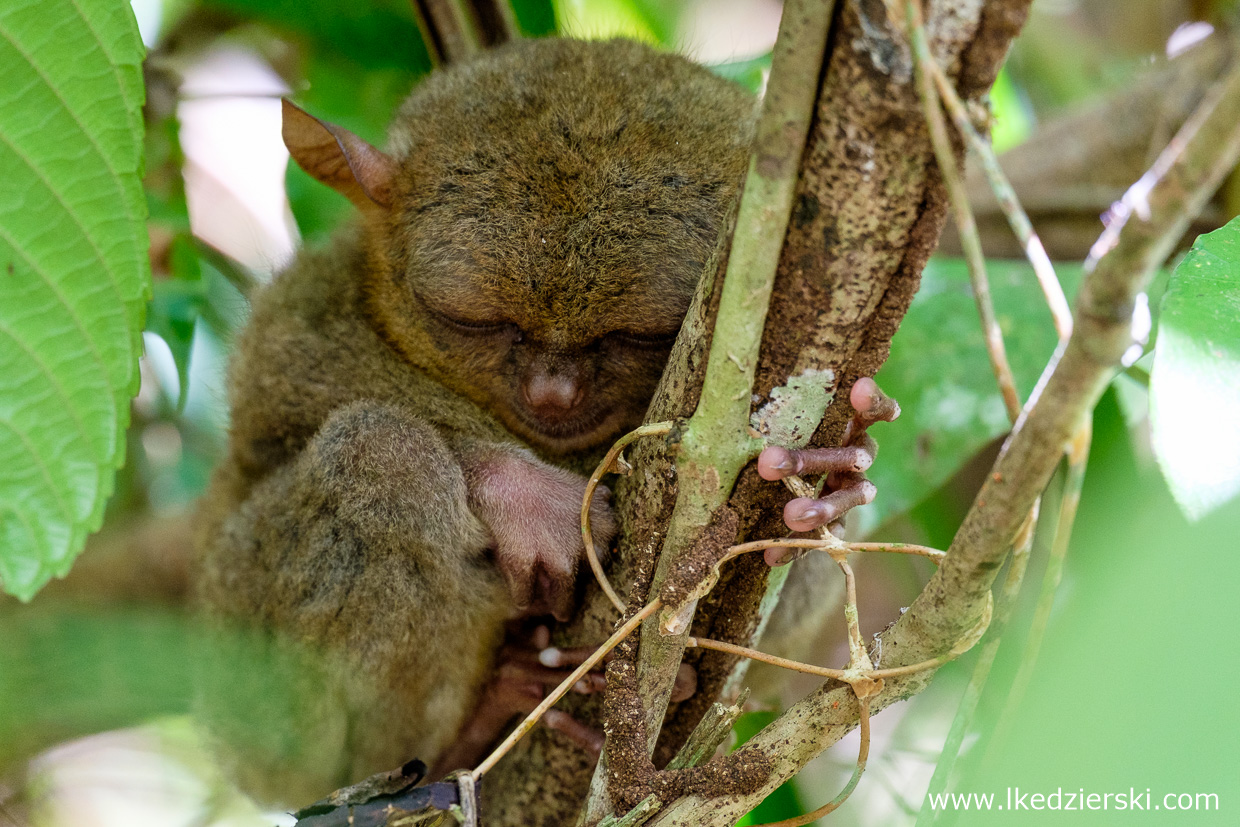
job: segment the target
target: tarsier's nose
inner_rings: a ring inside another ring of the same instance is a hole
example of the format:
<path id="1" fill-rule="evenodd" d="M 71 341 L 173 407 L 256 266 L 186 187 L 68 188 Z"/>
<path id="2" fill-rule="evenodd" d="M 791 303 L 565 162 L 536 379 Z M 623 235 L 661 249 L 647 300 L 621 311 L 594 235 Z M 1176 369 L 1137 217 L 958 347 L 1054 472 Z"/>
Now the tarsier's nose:
<path id="1" fill-rule="evenodd" d="M 522 384 L 522 394 L 526 403 L 536 414 L 554 418 L 568 413 L 580 403 L 584 394 L 584 387 L 577 377 L 569 373 L 560 372 L 552 374 L 545 371 L 534 371 Z"/>

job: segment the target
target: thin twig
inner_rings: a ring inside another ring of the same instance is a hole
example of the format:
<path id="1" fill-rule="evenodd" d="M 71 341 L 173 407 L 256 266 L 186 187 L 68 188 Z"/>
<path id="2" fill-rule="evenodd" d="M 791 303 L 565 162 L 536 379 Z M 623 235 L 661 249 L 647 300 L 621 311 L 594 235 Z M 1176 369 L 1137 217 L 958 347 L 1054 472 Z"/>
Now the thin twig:
<path id="1" fill-rule="evenodd" d="M 845 576 L 845 602 L 844 609 L 847 626 L 850 655 L 849 670 L 857 669 L 868 670 L 872 667 L 860 629 L 855 574 L 847 561 L 847 553 L 829 552 Z"/>
<path id="2" fill-rule="evenodd" d="M 707 638 L 689 637 L 686 646 L 713 650 L 761 662 L 773 666 L 816 676 L 850 683 L 858 678 L 877 680 L 904 676 L 931 669 L 935 669 L 957 658 L 969 650 L 984 633 L 990 621 L 990 612 L 986 611 L 977 625 L 959 641 L 946 654 L 910 665 L 883 669 L 836 669 L 787 659 L 747 647 Z"/>
<path id="3" fill-rule="evenodd" d="M 602 566 L 593 541 L 590 514 L 590 509 L 594 494 L 603 476 L 612 471 L 624 448 L 637 439 L 644 436 L 665 435 L 670 432 L 673 422 L 659 422 L 641 426 L 617 440 L 589 478 L 583 497 L 580 517 L 583 542 L 587 559 L 598 583 L 610 601 L 623 615 L 628 609 L 610 583 Z"/>
<path id="4" fill-rule="evenodd" d="M 999 722 L 995 728 L 988 751 L 992 751 L 1006 739 L 1006 734 L 1029 686 L 1049 624 L 1050 616 L 1062 577 L 1065 560 L 1080 499 L 1092 436 L 1092 428 L 1087 420 L 1073 438 L 1067 457 L 1067 468 L 1054 540 L 1043 577 L 1042 587 L 1016 675 L 1009 690 Z"/>
<path id="5" fill-rule="evenodd" d="M 958 640 L 946 654 L 905 666 L 870 670 L 870 676 L 877 679 L 901 677 L 935 669 L 957 658 L 974 647 L 988 629 L 992 619 L 994 608 L 993 598 L 988 596 L 981 615 L 976 623 L 963 637 Z"/>
<path id="6" fill-rule="evenodd" d="M 921 545 L 898 543 L 866 542 L 845 543 L 832 536 L 824 539 L 804 538 L 776 538 L 751 541 L 730 547 L 720 562 L 725 562 L 743 554 L 773 548 L 795 548 L 823 550 L 837 549 L 849 552 L 899 553 L 925 557 L 937 562 L 945 556 L 945 552 Z"/>
<path id="7" fill-rule="evenodd" d="M 833 0 L 788 0 L 784 6 L 772 61 L 772 70 L 758 121 L 720 296 L 698 406 L 684 428 L 676 459 L 677 489 L 675 504 L 650 588 L 657 590 L 729 496 L 742 469 L 751 459 L 749 444 L 736 438 L 746 432 L 765 323 L 787 227 L 793 210 L 800 163 L 809 134 L 834 6 Z M 642 656 L 638 666 L 638 691 L 646 706 L 648 748 L 654 747 L 683 655 L 684 634 L 666 635 L 661 622 L 650 622 L 641 631 Z M 685 613 L 690 616 L 696 607 L 689 605 Z"/>
<path id="8" fill-rule="evenodd" d="M 458 63 L 479 53 L 483 47 L 480 34 L 467 3 L 462 0 L 412 0 L 414 13 L 433 61 L 437 63 Z"/>
<path id="9" fill-rule="evenodd" d="M 824 667 L 784 658 L 747 647 L 708 638 L 688 637 L 686 647 L 708 649 L 731 655 L 761 662 L 772 666 L 828 679 L 843 680 L 849 674 L 847 670 Z"/>
<path id="10" fill-rule="evenodd" d="M 851 552 L 868 552 L 905 554 L 925 557 L 937 563 L 943 559 L 946 553 L 940 550 L 917 544 L 870 542 L 847 543 L 847 549 Z"/>
<path id="11" fill-rule="evenodd" d="M 931 794 L 945 791 L 953 773 L 966 735 L 971 728 L 982 693 L 988 681 L 996 656 L 1020 593 L 1031 552 L 1040 504 L 1040 498 L 1035 504 L 1014 545 L 993 621 L 984 644 L 980 649 L 968 684 L 963 694 L 945 741 L 917 818 L 917 827 L 926 827 L 934 821 L 940 811 L 932 809 L 929 802 Z"/>
<path id="12" fill-rule="evenodd" d="M 1056 353 L 966 517 L 941 567 L 911 607 L 884 636 L 907 652 L 923 651 L 944 637 L 957 637 L 959 625 L 976 614 L 990 590 L 1000 559 L 1056 467 L 1064 447 L 1082 425 L 1115 372 L 1132 339 L 1131 313 L 1137 297 L 1240 156 L 1240 63 L 1235 63 L 1210 91 L 1149 172 L 1125 196 L 1089 261 L 1077 300 L 1073 335 Z"/>
<path id="13" fill-rule="evenodd" d="M 492 6 L 498 19 L 500 40 L 505 43 L 520 40 L 523 34 L 510 0 L 493 0 Z"/>
<path id="14" fill-rule="evenodd" d="M 623 624 L 558 686 L 531 711 L 514 730 L 473 772 L 474 778 L 480 778 L 488 771 L 526 734 L 533 728 L 541 717 L 580 680 L 586 676 L 608 653 L 644 621 L 661 607 L 661 600 L 655 599 Z"/>
<path id="15" fill-rule="evenodd" d="M 947 76 L 924 48 L 925 37 L 919 20 L 909 19 L 917 29 L 913 39 L 920 69 L 931 77 L 958 130 L 971 144 L 980 159 L 995 196 L 1013 231 L 1021 242 L 1040 284 L 1061 342 L 1071 335 L 1072 324 L 1069 306 L 1050 260 L 998 162 L 989 141 L 974 128 L 966 108 Z M 1022 582 L 1038 506 L 1036 501 L 1025 526 L 1022 539 L 1016 542 L 1002 601 L 1004 619 L 981 653 L 946 740 L 943 752 L 929 789 L 946 788 L 966 731 L 971 724 L 982 690 L 987 682 L 1006 622 Z M 990 303 L 988 287 L 978 291 L 978 283 L 985 280 L 984 272 L 974 276 L 975 291 L 988 335 L 988 346 L 992 337 L 1002 345 L 1001 333 L 987 321 L 986 306 Z M 967 234 L 957 206 L 962 243 L 967 255 L 981 253 L 980 240 L 969 209 Z M 1009 417 L 1015 423 L 1020 409 L 1005 395 Z M 928 823 L 935 815 L 924 805 L 917 822 Z M 948 185 L 952 198 L 964 197 L 963 186 Z M 970 255 L 970 272 L 974 273 L 974 259 Z M 942 166 L 944 157 L 935 145 Z M 955 174 L 954 163 L 949 174 Z M 992 364 L 996 363 L 992 350 Z M 988 314 L 993 318 L 993 307 Z"/>
<path id="16" fill-rule="evenodd" d="M 1060 339 L 1065 339 L 1071 334 L 1072 326 L 1071 310 L 1052 263 L 1027 214 L 1019 202 L 1014 189 L 1002 169 L 990 141 L 974 127 L 966 107 L 946 74 L 936 61 L 931 61 L 924 66 L 934 80 L 942 99 L 958 130 L 967 138 L 977 155 L 1000 208 L 1021 244 L 1039 282 Z"/>
<path id="17" fill-rule="evenodd" d="M 193 242 L 197 253 L 223 275 L 226 280 L 244 297 L 248 299 L 262 282 L 244 265 L 208 242 L 194 235 Z"/>
<path id="18" fill-rule="evenodd" d="M 905 21 L 914 56 L 914 65 L 917 85 L 931 142 L 952 207 L 970 275 L 974 296 L 984 333 L 987 350 L 1009 417 L 1014 420 L 1021 410 L 1021 404 L 994 309 L 980 238 L 964 184 L 957 167 L 951 142 L 936 90 L 927 67 L 933 60 L 925 34 L 920 5 L 917 0 L 905 0 Z M 889 11 L 898 0 L 886 0 Z M 899 20 L 899 16 L 892 12 L 892 20 Z"/>

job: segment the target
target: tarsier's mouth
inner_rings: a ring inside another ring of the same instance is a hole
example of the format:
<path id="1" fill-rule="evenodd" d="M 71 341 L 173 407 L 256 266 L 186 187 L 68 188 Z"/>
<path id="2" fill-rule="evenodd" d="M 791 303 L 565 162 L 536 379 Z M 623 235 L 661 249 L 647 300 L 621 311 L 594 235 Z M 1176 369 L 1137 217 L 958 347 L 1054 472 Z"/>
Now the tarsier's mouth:
<path id="1" fill-rule="evenodd" d="M 590 447 L 605 440 L 614 431 L 618 429 L 627 412 L 612 408 L 598 408 L 567 419 L 551 421 L 538 417 L 527 411 L 513 411 L 518 434 L 544 447 L 558 451 L 572 451 Z"/>

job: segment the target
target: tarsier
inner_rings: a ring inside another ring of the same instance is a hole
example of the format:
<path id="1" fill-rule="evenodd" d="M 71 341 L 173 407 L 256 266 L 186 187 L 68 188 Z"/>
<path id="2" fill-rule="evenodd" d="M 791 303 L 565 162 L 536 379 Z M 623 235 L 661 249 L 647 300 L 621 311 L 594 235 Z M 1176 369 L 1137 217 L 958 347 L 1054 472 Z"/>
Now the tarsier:
<path id="1" fill-rule="evenodd" d="M 217 472 L 198 519 L 199 596 L 217 616 L 274 630 L 278 637 L 328 652 L 336 665 L 320 696 L 298 713 L 307 748 L 269 761 L 288 776 L 270 786 L 284 799 L 309 799 L 417 756 L 443 772 L 475 760 L 510 714 L 538 702 L 540 682 L 558 681 L 560 672 L 535 666 L 496 671 L 506 622 L 516 617 L 571 616 L 582 548 L 578 514 L 586 480 L 580 474 L 619 433 L 639 424 L 744 175 L 756 105 L 747 91 L 681 58 L 626 41 L 541 40 L 518 43 L 433 75 L 416 89 L 395 117 L 386 152 L 286 104 L 284 134 L 292 156 L 307 172 L 349 197 L 360 216 L 324 249 L 304 252 L 255 298 L 252 319 L 238 341 L 230 379 L 232 422 L 227 459 Z M 856 448 L 844 459 L 788 451 L 763 455 L 762 474 L 773 480 L 812 465 L 863 470 L 873 451 Z M 793 501 L 785 515 L 798 531 L 821 525 L 871 494 L 856 485 L 823 501 Z M 595 536 L 604 546 L 614 529 L 604 494 L 593 503 Z M 581 742 L 590 740 L 580 725 L 563 715 L 549 721 Z M 482 696 L 505 706 L 475 714 Z M 869 390 L 853 397 L 864 408 Z"/>

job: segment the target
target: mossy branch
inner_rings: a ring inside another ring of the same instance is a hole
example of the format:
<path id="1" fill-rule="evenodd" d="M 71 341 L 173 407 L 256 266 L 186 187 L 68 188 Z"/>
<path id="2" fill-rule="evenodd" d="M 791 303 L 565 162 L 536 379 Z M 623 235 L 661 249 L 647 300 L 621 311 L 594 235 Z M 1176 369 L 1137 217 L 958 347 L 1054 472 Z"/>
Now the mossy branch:
<path id="1" fill-rule="evenodd" d="M 651 590 L 658 590 L 677 561 L 709 523 L 714 512 L 726 503 L 741 469 L 753 457 L 747 433 L 755 373 L 768 306 L 793 201 L 798 170 L 812 116 L 833 4 L 819 0 L 791 0 L 785 6 L 772 63 L 772 72 L 759 121 L 722 290 L 699 406 L 683 428 L 676 460 L 679 492 Z M 647 622 L 643 627 L 639 688 L 646 710 L 649 747 L 652 751 L 685 646 L 688 623 L 664 616 Z"/>

